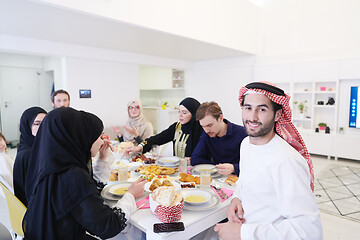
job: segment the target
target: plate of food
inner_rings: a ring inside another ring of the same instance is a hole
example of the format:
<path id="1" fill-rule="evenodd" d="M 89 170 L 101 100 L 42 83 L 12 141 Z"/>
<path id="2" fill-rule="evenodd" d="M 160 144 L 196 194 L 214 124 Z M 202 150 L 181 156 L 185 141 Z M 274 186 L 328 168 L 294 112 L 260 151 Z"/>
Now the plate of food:
<path id="1" fill-rule="evenodd" d="M 129 147 L 133 147 L 135 145 L 131 142 L 120 142 L 118 145 L 114 146 L 114 155 L 118 155 L 123 156 L 124 154 L 125 149 Z"/>
<path id="2" fill-rule="evenodd" d="M 117 201 L 124 195 L 120 194 L 114 194 L 110 192 L 110 188 L 112 188 L 112 192 L 115 190 L 116 190 L 116 188 L 126 187 L 130 186 L 131 183 L 128 183 L 128 185 L 125 185 L 125 183 L 114 182 L 114 183 L 109 184 L 104 187 L 100 194 L 103 198 L 108 200 Z M 113 190 L 113 186 L 118 186 L 114 189 Z M 123 184 L 119 187 L 119 185 L 118 184 Z M 118 191 L 120 191 L 119 189 Z"/>
<path id="3" fill-rule="evenodd" d="M 220 199 L 212 192 L 211 191 L 203 190 L 198 189 L 194 190 L 183 189 L 182 191 L 181 189 L 181 193 L 184 197 L 184 201 L 185 201 L 183 210 L 196 211 L 203 211 L 211 209 L 215 207 L 220 203 Z M 186 200 L 187 197 L 192 197 L 190 196 L 195 196 L 195 200 L 191 199 L 192 198 Z M 202 196 L 200 198 L 196 197 L 198 196 Z M 204 202 L 203 196 L 206 200 Z"/>
<path id="4" fill-rule="evenodd" d="M 121 183 L 116 183 L 110 186 L 108 192 L 117 197 L 123 196 L 127 191 L 129 186 L 131 185 L 131 183 L 125 182 Z"/>
<path id="5" fill-rule="evenodd" d="M 157 188 L 163 186 L 174 186 L 175 188 L 175 190 L 181 190 L 181 188 L 180 184 L 174 181 L 169 180 L 165 178 L 160 179 L 158 178 L 154 178 L 151 182 L 147 182 L 144 187 L 144 190 L 148 192 L 152 192 L 153 191 Z"/>
<path id="6" fill-rule="evenodd" d="M 131 158 L 131 161 L 134 162 L 140 162 L 146 164 L 151 164 L 155 163 L 156 160 L 152 157 L 149 156 L 148 158 L 146 155 L 142 154 L 138 155 L 137 155 Z"/>
<path id="7" fill-rule="evenodd" d="M 160 166 L 154 165 L 143 165 L 141 166 L 134 171 L 137 172 L 137 173 L 145 175 L 171 175 L 176 173 L 177 171 L 178 173 L 178 168 L 173 168 Z"/>
<path id="8" fill-rule="evenodd" d="M 180 185 L 182 189 L 195 189 L 197 185 L 196 184 L 195 182 L 181 182 Z"/>
<path id="9" fill-rule="evenodd" d="M 197 174 L 195 175 L 200 175 L 200 172 L 203 171 L 209 171 L 211 175 L 214 175 L 218 173 L 215 165 L 209 164 L 198 164 L 200 165 L 196 165 L 189 171 L 192 173 Z"/>
<path id="10" fill-rule="evenodd" d="M 193 176 L 192 174 L 180 173 L 180 176 L 179 181 L 182 182 L 195 182 L 196 184 L 200 184 L 200 177 L 198 176 Z"/>
<path id="11" fill-rule="evenodd" d="M 185 193 L 183 194 L 185 203 L 192 205 L 200 205 L 208 203 L 212 197 L 212 194 L 208 191 L 200 189 L 198 189 L 196 190 L 183 192 Z"/>
<path id="12" fill-rule="evenodd" d="M 162 166 L 166 166 L 170 167 L 179 166 L 179 157 L 174 156 L 171 156 L 167 157 L 160 157 L 157 161 L 158 165 Z"/>

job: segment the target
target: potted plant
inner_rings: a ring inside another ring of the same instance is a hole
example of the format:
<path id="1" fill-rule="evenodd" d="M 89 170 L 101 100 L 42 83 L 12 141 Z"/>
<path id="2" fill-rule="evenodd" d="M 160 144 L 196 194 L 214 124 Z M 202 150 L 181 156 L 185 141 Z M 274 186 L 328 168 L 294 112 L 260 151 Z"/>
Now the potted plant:
<path id="1" fill-rule="evenodd" d="M 165 101 L 162 105 L 162 109 L 165 110 L 166 110 L 166 109 L 168 102 L 169 101 Z"/>
<path id="2" fill-rule="evenodd" d="M 306 106 L 307 101 L 306 100 L 302 102 L 299 102 L 295 101 L 294 104 L 297 105 L 298 108 L 300 113 L 300 118 L 301 116 L 303 119 L 304 115 L 304 114 L 307 110 L 307 104 Z"/>
<path id="3" fill-rule="evenodd" d="M 322 122 L 318 124 L 320 130 L 325 130 L 325 129 L 327 125 L 328 124 Z"/>

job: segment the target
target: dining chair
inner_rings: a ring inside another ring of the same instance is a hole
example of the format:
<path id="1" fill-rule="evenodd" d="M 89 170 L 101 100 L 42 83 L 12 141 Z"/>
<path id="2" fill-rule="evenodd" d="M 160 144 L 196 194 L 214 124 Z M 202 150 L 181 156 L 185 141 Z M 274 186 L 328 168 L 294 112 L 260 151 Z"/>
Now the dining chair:
<path id="1" fill-rule="evenodd" d="M 24 216 L 27 209 L 19 199 L 4 185 L 2 181 L 0 181 L 0 185 L 3 192 L 5 196 L 7 204 L 7 208 L 10 219 L 10 222 L 12 230 L 11 234 L 13 239 L 21 239 L 24 237 L 24 233 L 22 227 L 22 221 Z"/>

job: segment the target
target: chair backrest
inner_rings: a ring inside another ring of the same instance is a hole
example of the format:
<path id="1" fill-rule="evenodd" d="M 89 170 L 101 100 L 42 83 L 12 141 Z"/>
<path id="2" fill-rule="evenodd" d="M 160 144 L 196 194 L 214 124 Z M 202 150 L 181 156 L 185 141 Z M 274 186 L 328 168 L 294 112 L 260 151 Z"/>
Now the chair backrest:
<path id="1" fill-rule="evenodd" d="M 1 189 L 3 190 L 7 202 L 10 219 L 11 225 L 11 226 L 14 232 L 18 235 L 22 237 L 24 237 L 24 233 L 22 227 L 22 221 L 24 216 L 27 209 L 19 199 L 12 193 L 8 190 L 2 182 L 0 182 Z"/>

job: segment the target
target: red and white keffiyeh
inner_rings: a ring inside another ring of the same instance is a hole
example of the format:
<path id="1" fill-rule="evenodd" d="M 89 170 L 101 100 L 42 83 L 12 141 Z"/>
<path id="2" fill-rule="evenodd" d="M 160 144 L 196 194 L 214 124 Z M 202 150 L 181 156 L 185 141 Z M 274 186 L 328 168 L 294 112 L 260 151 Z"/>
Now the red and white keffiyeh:
<path id="1" fill-rule="evenodd" d="M 247 91 L 251 90 L 257 93 L 260 93 L 265 95 L 272 101 L 282 106 L 282 114 L 280 118 L 277 122 L 275 128 L 277 133 L 287 142 L 301 154 L 306 160 L 309 167 L 311 178 L 310 186 L 312 191 L 314 191 L 314 176 L 312 160 L 311 161 L 310 155 L 302 138 L 300 134 L 292 122 L 291 117 L 292 113 L 289 102 L 291 97 L 285 93 L 285 96 L 278 95 L 268 91 L 262 89 L 242 87 L 239 92 L 239 101 L 241 105 L 244 95 Z M 276 87 L 274 84 L 266 82 L 259 83 L 260 84 L 268 85 Z"/>

